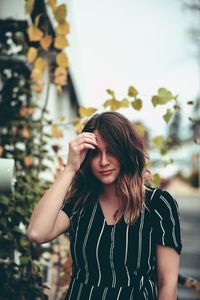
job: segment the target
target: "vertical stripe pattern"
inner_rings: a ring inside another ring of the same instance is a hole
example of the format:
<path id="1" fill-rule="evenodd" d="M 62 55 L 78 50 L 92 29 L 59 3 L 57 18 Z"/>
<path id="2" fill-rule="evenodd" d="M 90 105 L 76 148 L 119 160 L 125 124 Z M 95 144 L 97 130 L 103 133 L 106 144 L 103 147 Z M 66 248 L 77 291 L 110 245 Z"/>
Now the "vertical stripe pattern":
<path id="1" fill-rule="evenodd" d="M 170 246 L 180 253 L 181 247 L 180 227 L 178 209 L 177 204 L 169 194 L 158 189 L 153 189 L 146 193 L 148 208 L 147 210 L 144 206 L 138 219 L 133 225 L 125 223 L 125 219 L 121 218 L 119 222 L 113 226 L 106 223 L 106 219 L 97 201 L 93 204 L 83 209 L 75 214 L 70 214 L 71 208 L 68 210 L 66 203 L 62 209 L 72 218 L 73 229 L 70 234 L 72 258 L 74 258 L 72 279 L 65 300 L 132 300 L 136 299 L 145 300 L 157 300 L 157 285 L 155 281 L 156 259 L 156 245 L 161 244 L 164 246 Z"/>

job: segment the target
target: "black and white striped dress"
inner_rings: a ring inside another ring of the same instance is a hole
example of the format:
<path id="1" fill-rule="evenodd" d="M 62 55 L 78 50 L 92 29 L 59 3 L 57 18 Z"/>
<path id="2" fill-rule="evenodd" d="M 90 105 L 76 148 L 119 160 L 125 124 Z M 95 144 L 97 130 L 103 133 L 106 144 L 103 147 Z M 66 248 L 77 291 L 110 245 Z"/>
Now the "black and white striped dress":
<path id="1" fill-rule="evenodd" d="M 72 212 L 72 204 L 69 202 L 64 205 L 63 209 L 71 220 L 71 226 L 69 231 L 71 252 L 73 263 L 73 272 L 66 298 L 68 300 L 112 300 L 157 299 L 156 274 L 156 245 L 160 245 L 172 247 L 180 254 L 181 250 L 180 225 L 177 203 L 168 192 L 157 189 L 153 189 L 146 192 L 148 210 L 144 207 L 137 221 L 132 225 L 126 224 L 123 216 L 116 225 L 108 225 L 104 217 L 99 201 L 95 200 L 90 206 L 79 211 Z"/>

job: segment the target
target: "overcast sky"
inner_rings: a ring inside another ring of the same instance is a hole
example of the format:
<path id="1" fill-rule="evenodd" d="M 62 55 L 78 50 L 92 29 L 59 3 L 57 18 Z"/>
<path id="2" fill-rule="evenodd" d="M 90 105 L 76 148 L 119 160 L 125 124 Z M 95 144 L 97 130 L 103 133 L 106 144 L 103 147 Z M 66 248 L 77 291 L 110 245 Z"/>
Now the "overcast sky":
<path id="1" fill-rule="evenodd" d="M 135 86 L 142 95 L 153 95 L 159 87 L 163 86 L 169 89 L 175 94 L 179 94 L 181 99 L 186 101 L 195 98 L 199 89 L 199 71 L 197 61 L 195 57 L 195 47 L 190 38 L 189 31 L 193 26 L 197 25 L 197 18 L 182 7 L 182 0 L 143 0 L 139 1 L 133 0 L 73 0 L 68 0 L 68 6 L 69 14 L 68 18 L 71 24 L 70 45 L 68 51 L 70 58 L 71 70 L 81 103 L 86 106 L 100 106 L 107 98 L 106 89 L 110 88 L 115 90 L 119 98 L 125 96 L 130 85 Z M 156 131 L 163 130 L 162 114 L 160 108 L 156 113 L 151 106 L 147 96 L 145 108 L 141 113 L 135 113 L 131 110 L 125 112 L 132 119 L 141 119 Z"/>
<path id="2" fill-rule="evenodd" d="M 179 94 L 179 98 L 182 103 L 195 98 L 199 92 L 200 72 L 196 55 L 196 46 L 192 41 L 189 32 L 193 27 L 200 28 L 200 15 L 196 15 L 183 8 L 183 0 L 83 0 L 57 0 L 58 5 L 66 1 L 68 8 L 68 18 L 71 28 L 71 32 L 69 36 L 70 46 L 67 50 L 70 60 L 70 70 L 73 77 L 79 100 L 81 105 L 99 107 L 108 97 L 105 91 L 108 87 L 115 91 L 119 99 L 126 96 L 128 86 L 132 85 L 136 87 L 144 100 L 144 109 L 139 113 L 131 109 L 122 111 L 132 120 L 142 120 L 147 127 L 158 134 L 162 134 L 166 127 L 162 119 L 164 112 L 163 108 L 153 109 L 149 98 L 156 92 L 159 87 L 166 87 L 175 94 Z M 10 10 L 5 10 L 20 19 L 24 16 L 22 8 L 20 13 L 14 10 L 24 5 L 23 0 L 16 0 L 17 4 Z M 6 17 L 3 7 L 10 5 L 11 0 L 1 0 L 1 13 Z M 189 115 L 188 106 L 184 106 L 185 116 Z M 189 126 L 186 116 L 182 123 Z"/>

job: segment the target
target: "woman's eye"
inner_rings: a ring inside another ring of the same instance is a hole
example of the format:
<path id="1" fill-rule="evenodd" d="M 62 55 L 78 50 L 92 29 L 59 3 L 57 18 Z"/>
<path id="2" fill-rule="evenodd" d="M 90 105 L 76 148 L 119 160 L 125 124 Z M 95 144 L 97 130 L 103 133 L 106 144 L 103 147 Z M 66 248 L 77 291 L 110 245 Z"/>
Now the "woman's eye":
<path id="1" fill-rule="evenodd" d="M 92 151 L 92 156 L 97 156 L 99 154 L 99 150 L 97 148 L 93 150 Z"/>
<path id="2" fill-rule="evenodd" d="M 112 149 L 107 149 L 107 154 L 112 155 L 114 155 L 114 153 Z"/>

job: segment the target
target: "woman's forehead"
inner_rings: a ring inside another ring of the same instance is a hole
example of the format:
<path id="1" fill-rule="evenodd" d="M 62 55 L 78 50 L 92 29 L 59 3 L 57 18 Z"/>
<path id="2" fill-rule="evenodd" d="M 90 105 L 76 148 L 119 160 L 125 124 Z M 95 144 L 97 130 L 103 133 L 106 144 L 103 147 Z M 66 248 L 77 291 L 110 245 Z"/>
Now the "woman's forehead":
<path id="1" fill-rule="evenodd" d="M 106 142 L 99 132 L 98 130 L 94 130 L 93 133 L 94 133 L 98 144 L 98 148 L 102 148 L 101 147 L 107 148 L 107 146 L 108 146 Z"/>

